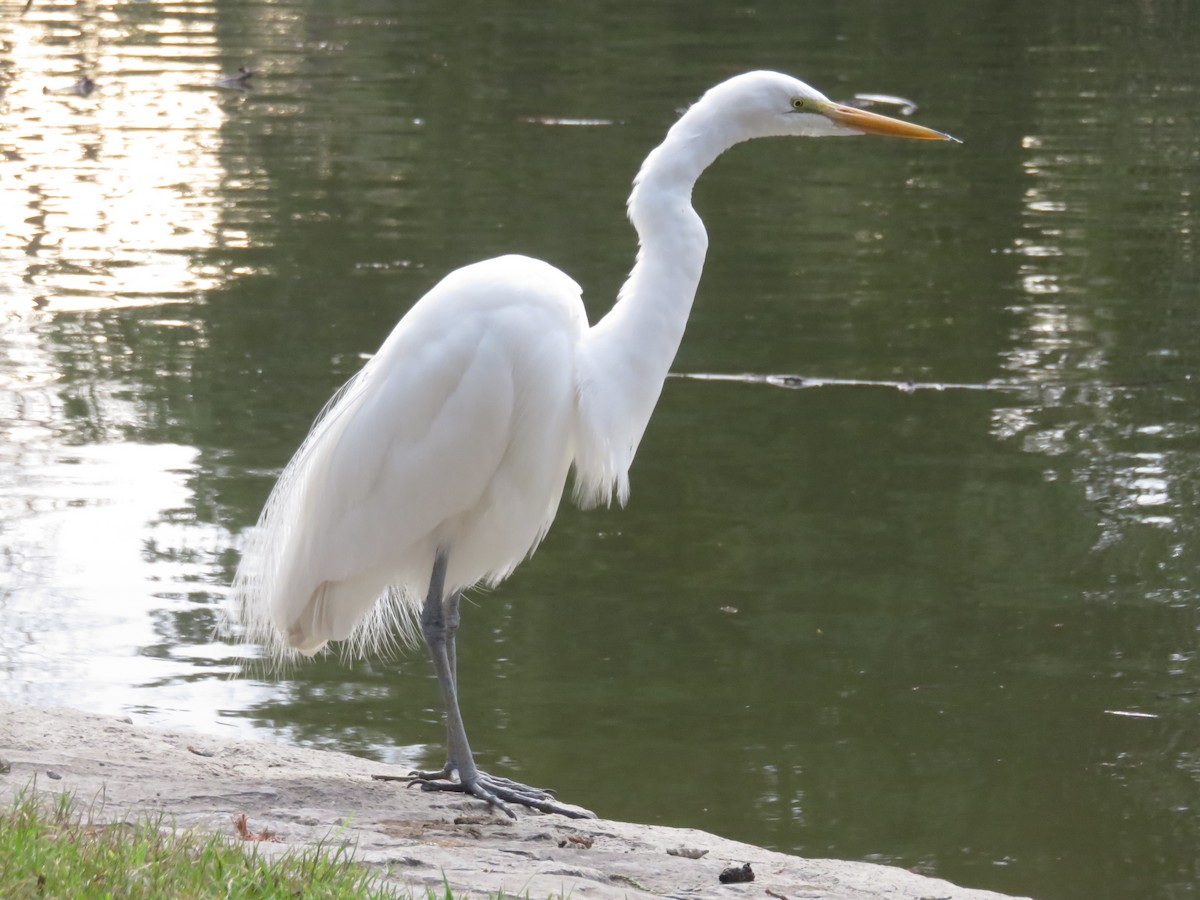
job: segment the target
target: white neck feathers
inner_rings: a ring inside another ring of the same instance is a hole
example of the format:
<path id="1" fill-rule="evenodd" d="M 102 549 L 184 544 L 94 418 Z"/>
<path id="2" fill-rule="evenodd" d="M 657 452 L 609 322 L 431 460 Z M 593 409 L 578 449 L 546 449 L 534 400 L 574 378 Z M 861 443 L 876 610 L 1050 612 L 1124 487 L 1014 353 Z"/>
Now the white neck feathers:
<path id="1" fill-rule="evenodd" d="M 622 505 L 628 496 L 628 471 L 680 343 L 700 279 L 707 247 L 707 232 L 691 204 L 692 189 L 700 174 L 726 149 L 740 139 L 721 126 L 712 94 L 705 96 L 672 127 L 662 144 L 650 153 L 639 171 L 628 204 L 628 215 L 640 238 L 637 260 L 612 309 L 588 333 L 581 352 L 579 375 L 580 436 L 576 460 L 575 491 L 578 500 L 585 505 L 610 502 L 614 494 Z"/>

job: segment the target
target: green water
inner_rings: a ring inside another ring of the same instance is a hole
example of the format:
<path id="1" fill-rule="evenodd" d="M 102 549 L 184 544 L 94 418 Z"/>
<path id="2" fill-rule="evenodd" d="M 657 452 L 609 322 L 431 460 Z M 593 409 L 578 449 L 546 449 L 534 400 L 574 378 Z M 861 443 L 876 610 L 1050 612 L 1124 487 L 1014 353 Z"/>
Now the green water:
<path id="1" fill-rule="evenodd" d="M 0 15 L 0 586 L 0 690 L 7 699 L 133 715 L 134 719 L 346 750 L 410 766 L 444 761 L 436 688 L 422 653 L 346 665 L 331 656 L 275 680 L 242 671 L 252 654 L 212 637 L 243 533 L 326 397 L 372 353 L 405 309 L 451 267 L 511 250 L 550 259 L 581 282 L 593 319 L 607 308 L 633 258 L 622 205 L 636 167 L 684 105 L 722 77 L 752 67 L 790 71 L 837 98 L 882 91 L 917 101 L 916 121 L 963 137 L 963 146 L 880 140 L 756 142 L 724 156 L 696 189 L 712 250 L 675 373 L 799 375 L 836 381 L 793 390 L 761 381 L 670 379 L 636 462 L 629 508 L 583 512 L 565 506 L 542 550 L 497 592 L 475 594 L 459 641 L 464 715 L 484 767 L 546 785 L 608 817 L 699 828 L 801 854 L 891 862 L 977 886 L 1052 899 L 1200 897 L 1200 600 L 1197 589 L 1200 471 L 1200 299 L 1197 241 L 1200 170 L 1200 12 L 1189 2 L 831 3 L 559 5 L 536 13 L 514 3 L 48 3 Z M 248 92 L 211 86 L 242 64 L 261 69 Z M 55 93 L 87 73 L 101 86 L 87 97 Z"/>

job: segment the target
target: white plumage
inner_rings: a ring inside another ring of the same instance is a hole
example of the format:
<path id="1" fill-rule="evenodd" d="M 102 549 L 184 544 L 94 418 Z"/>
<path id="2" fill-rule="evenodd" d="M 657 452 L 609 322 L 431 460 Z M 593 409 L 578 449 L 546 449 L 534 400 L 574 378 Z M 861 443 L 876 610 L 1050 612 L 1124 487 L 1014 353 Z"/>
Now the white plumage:
<path id="1" fill-rule="evenodd" d="M 773 135 L 815 136 L 871 132 L 929 139 L 950 139 L 939 132 L 832 103 L 806 84 L 778 73 L 754 72 L 717 85 L 683 115 L 645 160 L 627 205 L 640 242 L 636 263 L 611 312 L 589 328 L 577 283 L 544 261 L 510 255 L 464 267 L 450 274 L 411 308 L 368 364 L 334 397 L 281 477 L 245 547 L 233 591 L 249 637 L 280 653 L 316 653 L 329 641 L 347 641 L 358 650 L 411 630 L 417 613 L 441 683 L 448 716 L 449 759 L 444 770 L 418 779 L 428 788 L 464 790 L 506 809 L 505 800 L 553 812 L 577 813 L 535 790 L 477 771 L 458 712 L 454 643 L 460 591 L 478 583 L 496 584 L 535 548 L 552 522 L 572 466 L 577 499 L 584 505 L 627 500 L 629 469 L 683 334 L 704 262 L 708 237 L 690 202 L 694 181 L 720 153 L 742 140 Z"/>
<path id="2" fill-rule="evenodd" d="M 553 520 L 577 446 L 576 373 L 586 319 L 577 283 L 546 263 L 520 256 L 507 256 L 464 267 L 447 276 L 410 310 L 369 363 L 335 397 L 281 478 L 248 545 L 237 582 L 238 594 L 256 601 L 244 607 L 255 638 L 313 654 L 327 642 L 349 639 L 361 623 L 359 638 L 373 644 L 386 639 L 389 615 L 410 612 L 423 597 L 438 546 L 454 547 L 447 572 L 447 589 L 500 581 L 536 546 Z M 376 600 L 394 587 L 393 603 L 371 618 Z"/>

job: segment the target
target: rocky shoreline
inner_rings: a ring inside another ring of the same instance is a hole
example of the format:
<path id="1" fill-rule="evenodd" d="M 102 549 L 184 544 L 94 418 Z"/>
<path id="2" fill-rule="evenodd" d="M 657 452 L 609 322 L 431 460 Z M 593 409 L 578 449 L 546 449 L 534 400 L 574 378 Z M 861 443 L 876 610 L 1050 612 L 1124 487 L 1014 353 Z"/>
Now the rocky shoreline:
<path id="1" fill-rule="evenodd" d="M 249 832 L 274 834 L 275 840 L 256 844 L 262 851 L 277 853 L 322 842 L 354 844 L 356 859 L 390 869 L 390 878 L 420 894 L 449 884 L 456 896 L 506 894 L 531 897 L 626 898 L 645 896 L 699 898 L 753 897 L 780 900 L 873 900 L 1002 900 L 1007 895 L 969 889 L 893 867 L 859 862 L 802 859 L 694 830 L 519 812 L 515 821 L 491 812 L 483 803 L 457 795 L 410 790 L 401 782 L 375 780 L 374 775 L 396 775 L 392 767 L 348 755 L 134 725 L 128 720 L 65 709 L 32 708 L 0 702 L 0 780 L 10 794 L 35 784 L 42 793 L 70 792 L 100 820 L 137 820 L 149 812 L 164 811 L 177 826 L 237 836 L 240 816 Z M 755 880 L 721 882 L 721 872 L 748 864 Z"/>

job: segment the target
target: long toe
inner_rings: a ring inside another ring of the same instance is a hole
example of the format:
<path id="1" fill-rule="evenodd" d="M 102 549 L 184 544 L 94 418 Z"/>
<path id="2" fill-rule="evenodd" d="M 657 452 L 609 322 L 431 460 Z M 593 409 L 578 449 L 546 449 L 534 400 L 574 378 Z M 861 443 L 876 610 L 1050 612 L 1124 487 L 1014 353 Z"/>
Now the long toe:
<path id="1" fill-rule="evenodd" d="M 441 770 L 431 771 L 413 770 L 409 772 L 407 777 L 412 780 L 420 782 L 435 780 L 451 780 L 455 769 L 449 761 Z"/>
<path id="2" fill-rule="evenodd" d="M 506 778 L 495 776 L 486 776 L 491 784 L 500 787 L 505 787 L 520 791 L 533 793 L 540 796 L 544 799 L 552 799 L 556 793 L 553 789 L 528 786 Z"/>
<path id="3" fill-rule="evenodd" d="M 418 785 L 425 791 L 449 791 L 467 793 L 497 808 L 512 818 L 516 817 L 509 804 L 519 805 L 546 813 L 553 813 L 572 818 L 596 818 L 595 813 L 583 808 L 557 802 L 550 791 L 525 785 L 507 778 L 495 777 L 479 771 L 474 776 L 462 781 L 452 781 L 438 773 L 432 773 L 435 777 L 427 778 L 415 773 L 410 785 Z"/>

